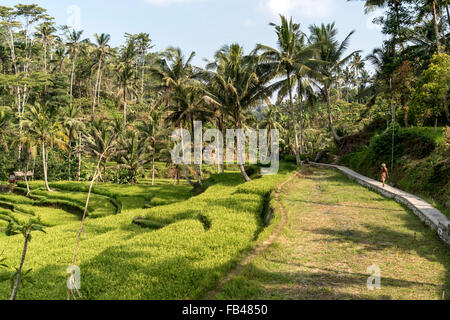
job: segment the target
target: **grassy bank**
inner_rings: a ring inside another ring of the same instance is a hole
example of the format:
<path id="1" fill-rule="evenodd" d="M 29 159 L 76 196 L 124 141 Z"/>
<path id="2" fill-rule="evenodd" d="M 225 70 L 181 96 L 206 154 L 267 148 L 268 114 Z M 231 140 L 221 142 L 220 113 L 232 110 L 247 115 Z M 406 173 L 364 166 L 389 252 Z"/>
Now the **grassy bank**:
<path id="1" fill-rule="evenodd" d="M 450 150 L 441 127 L 436 133 L 433 128 L 399 128 L 396 132 L 395 139 L 394 160 L 390 183 L 399 188 L 422 197 L 450 217 Z M 392 132 L 374 134 L 368 143 L 360 147 L 354 152 L 345 155 L 340 159 L 341 163 L 362 174 L 378 180 L 381 163 L 386 163 L 391 169 Z"/>
<path id="2" fill-rule="evenodd" d="M 244 269 L 242 273 L 227 284 L 216 298 L 221 299 L 420 299 L 441 299 L 445 291 L 445 297 L 450 298 L 450 263 L 449 248 L 413 214 L 400 205 L 351 181 L 340 173 L 334 171 L 314 168 L 303 172 L 304 176 L 293 180 L 282 191 L 280 201 L 288 216 L 288 222 L 279 239 L 265 252 Z M 381 270 L 381 290 L 367 290 L 367 280 L 370 275 L 366 269 L 374 264 Z"/>

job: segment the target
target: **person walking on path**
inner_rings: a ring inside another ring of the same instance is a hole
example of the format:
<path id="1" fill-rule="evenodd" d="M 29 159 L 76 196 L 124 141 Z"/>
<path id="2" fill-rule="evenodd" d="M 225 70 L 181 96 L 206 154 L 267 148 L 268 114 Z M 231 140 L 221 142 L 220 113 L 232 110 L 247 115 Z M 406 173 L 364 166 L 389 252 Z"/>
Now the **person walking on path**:
<path id="1" fill-rule="evenodd" d="M 388 169 L 387 168 L 385 163 L 383 163 L 381 167 L 381 173 L 380 171 L 381 176 L 381 180 L 383 184 L 383 187 L 385 187 L 386 179 L 390 178 L 389 177 Z"/>

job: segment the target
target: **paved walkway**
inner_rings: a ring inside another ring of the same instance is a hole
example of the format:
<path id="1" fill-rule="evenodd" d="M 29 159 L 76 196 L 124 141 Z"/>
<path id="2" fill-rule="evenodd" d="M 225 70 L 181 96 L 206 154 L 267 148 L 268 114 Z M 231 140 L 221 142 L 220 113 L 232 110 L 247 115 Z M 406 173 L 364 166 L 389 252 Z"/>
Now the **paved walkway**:
<path id="1" fill-rule="evenodd" d="M 336 169 L 345 174 L 346 176 L 362 185 L 382 194 L 387 197 L 392 198 L 396 201 L 405 205 L 410 209 L 427 225 L 434 230 L 436 230 L 440 238 L 447 243 L 450 244 L 450 220 L 442 213 L 437 209 L 433 207 L 426 201 L 414 195 L 393 187 L 386 185 L 383 187 L 381 182 L 372 179 L 362 175 L 346 167 L 342 166 L 317 163 L 312 163 L 312 165 Z"/>

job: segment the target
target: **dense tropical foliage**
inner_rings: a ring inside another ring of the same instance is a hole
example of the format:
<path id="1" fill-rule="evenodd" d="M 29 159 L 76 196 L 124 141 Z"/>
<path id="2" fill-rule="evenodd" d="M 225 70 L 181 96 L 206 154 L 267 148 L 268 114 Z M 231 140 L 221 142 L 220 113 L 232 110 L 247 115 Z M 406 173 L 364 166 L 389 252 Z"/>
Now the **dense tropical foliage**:
<path id="1" fill-rule="evenodd" d="M 414 188 L 415 181 L 404 181 L 404 175 L 427 163 L 431 169 L 426 174 L 430 186 L 442 188 L 437 201 L 444 205 L 449 187 L 450 165 L 449 160 L 450 20 L 448 2 L 433 0 L 365 0 L 366 13 L 382 7 L 386 15 L 375 19 L 387 39 L 365 58 L 360 50 L 348 51 L 354 32 L 340 35 L 334 23 L 305 26 L 285 16 L 269 26 L 274 28 L 277 47 L 259 44 L 249 53 L 238 43 L 224 45 L 204 67 L 193 65 L 195 52 L 185 53 L 180 48 L 170 47 L 161 52 L 154 51 L 150 33 L 126 34 L 125 43 L 117 48 L 110 47 L 111 36 L 101 29 L 92 39 L 85 39 L 82 31 L 58 25 L 45 9 L 35 4 L 20 4 L 13 7 L 0 6 L 0 181 L 6 181 L 12 172 L 25 172 L 25 181 L 16 190 L 22 195 L 6 195 L 0 197 L 0 226 L 11 234 L 22 233 L 26 239 L 6 239 L 9 257 L 19 243 L 23 248 L 23 258 L 13 282 L 13 299 L 27 273 L 22 268 L 31 232 L 47 227 L 60 226 L 50 234 L 53 239 L 67 237 L 68 230 L 78 230 L 78 243 L 82 235 L 84 218 L 101 218 L 89 225 L 96 238 L 88 240 L 84 266 L 88 268 L 93 285 L 84 293 L 95 298 L 118 298 L 112 293 L 98 289 L 105 283 L 118 290 L 118 297 L 129 298 L 130 291 L 122 291 L 115 278 L 106 279 L 92 275 L 107 260 L 126 266 L 127 260 L 107 249 L 110 238 L 124 243 L 117 250 L 126 255 L 134 255 L 137 244 L 172 240 L 181 234 L 185 240 L 179 257 L 175 249 L 166 250 L 157 245 L 146 249 L 154 264 L 136 267 L 149 278 L 152 271 L 160 281 L 144 288 L 138 278 L 133 282 L 143 298 L 169 298 L 198 298 L 229 269 L 237 255 L 247 248 L 261 229 L 260 213 L 277 184 L 287 176 L 287 171 L 308 161 L 342 162 L 369 175 L 375 175 L 381 161 L 399 170 L 399 181 L 405 189 Z M 172 164 L 170 153 L 174 145 L 170 135 L 174 130 L 185 129 L 193 133 L 196 121 L 203 121 L 203 129 L 279 129 L 281 156 L 286 162 L 280 175 L 250 182 L 258 173 L 248 162 L 233 168 L 240 173 L 225 173 L 226 165 Z M 47 272 L 43 263 L 57 254 L 70 257 L 53 243 L 51 254 L 31 255 L 31 263 L 46 278 L 39 286 L 46 287 L 50 277 L 63 277 L 55 271 Z M 81 229 L 76 229 L 79 220 L 60 211 L 57 219 L 47 213 L 67 208 L 83 217 Z M 168 226 L 167 232 L 143 239 L 141 227 L 158 229 Z M 179 273 L 179 264 L 189 266 L 194 256 L 204 258 L 199 267 Z M 158 186 L 157 177 L 179 184 L 180 175 L 188 184 Z M 206 193 L 189 201 L 188 185 Z M 173 290 L 164 283 L 168 274 L 181 284 Z M 205 209 L 196 215 L 186 208 L 205 206 L 218 210 L 213 213 Z M 48 248 L 43 234 L 36 237 L 37 248 Z M 65 288 L 54 287 L 48 297 L 59 298 Z M 213 254 L 215 247 L 221 247 L 223 256 L 216 259 Z M 151 180 L 152 192 L 137 183 Z M 129 229 L 118 225 L 126 220 L 134 221 Z M 197 251 L 201 242 L 210 241 L 210 246 Z M 152 206 L 138 216 L 134 209 Z M 216 224 L 208 235 L 200 231 L 211 227 L 211 221 Z M 120 194 L 132 189 L 134 199 Z M 125 215 L 115 216 L 124 206 L 128 209 Z M 97 179 L 107 188 L 93 186 Z M 36 181 L 27 181 L 29 170 Z M 48 205 L 48 212 L 35 207 Z M 104 257 L 98 255 L 97 247 L 102 248 Z M 158 205 L 168 205 L 163 213 Z M 116 268 L 111 273 L 120 278 Z M 24 296 L 34 298 L 35 292 Z M 37 219 L 25 221 L 31 215 Z M 87 203 L 84 195 L 89 190 Z"/>

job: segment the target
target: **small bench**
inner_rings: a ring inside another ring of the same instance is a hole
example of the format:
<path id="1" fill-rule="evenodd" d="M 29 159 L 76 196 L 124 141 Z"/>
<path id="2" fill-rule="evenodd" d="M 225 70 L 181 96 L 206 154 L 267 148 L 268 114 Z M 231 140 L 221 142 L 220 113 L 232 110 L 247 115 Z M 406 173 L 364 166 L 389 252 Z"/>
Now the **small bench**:
<path id="1" fill-rule="evenodd" d="M 27 173 L 19 171 L 18 172 L 14 172 L 15 177 L 16 181 L 25 181 L 25 177 L 30 178 L 28 177 L 32 178 L 28 180 L 33 180 L 34 176 L 34 172 L 30 171 L 26 172 Z"/>

